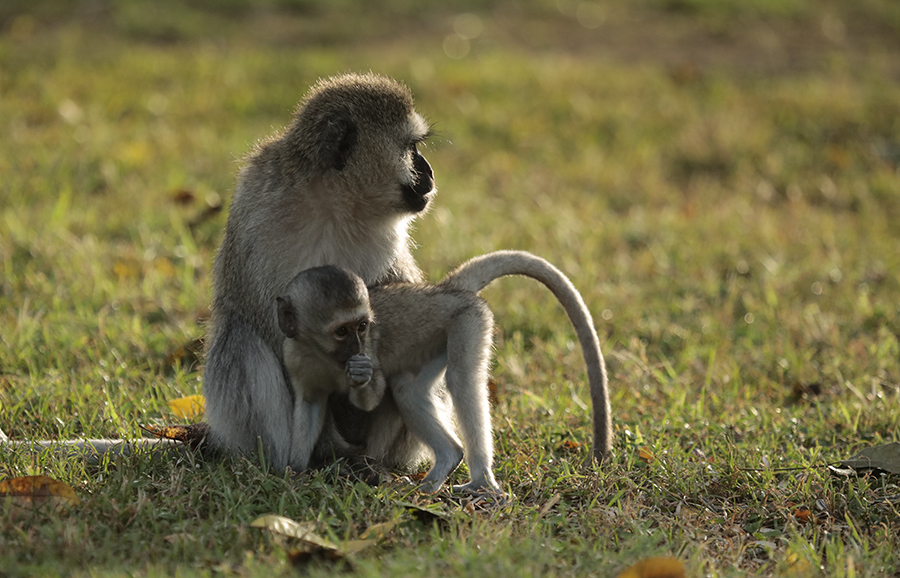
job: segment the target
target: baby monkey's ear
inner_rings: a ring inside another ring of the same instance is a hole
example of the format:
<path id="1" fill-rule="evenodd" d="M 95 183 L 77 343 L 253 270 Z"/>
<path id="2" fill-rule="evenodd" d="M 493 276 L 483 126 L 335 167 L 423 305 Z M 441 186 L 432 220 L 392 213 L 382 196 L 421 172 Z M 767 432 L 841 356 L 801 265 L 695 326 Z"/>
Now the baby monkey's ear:
<path id="1" fill-rule="evenodd" d="M 296 337 L 298 332 L 296 314 L 294 307 L 288 295 L 276 298 L 277 305 L 278 323 L 280 329 L 287 338 L 292 339 Z"/>

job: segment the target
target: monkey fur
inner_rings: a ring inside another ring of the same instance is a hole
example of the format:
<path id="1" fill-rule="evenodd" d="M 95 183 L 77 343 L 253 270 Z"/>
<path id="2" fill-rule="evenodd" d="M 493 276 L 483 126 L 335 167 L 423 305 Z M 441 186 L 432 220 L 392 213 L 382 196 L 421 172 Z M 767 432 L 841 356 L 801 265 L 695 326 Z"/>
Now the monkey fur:
<path id="1" fill-rule="evenodd" d="M 258 145 L 240 173 L 223 241 L 215 262 L 212 316 L 204 379 L 206 414 L 213 447 L 251 454 L 260 444 L 267 459 L 275 468 L 304 466 L 291 460 L 293 443 L 307 444 L 309 440 L 294 440 L 294 419 L 308 409 L 295 397 L 286 376 L 282 347 L 284 338 L 271 305 L 299 271 L 325 264 L 347 267 L 369 285 L 389 281 L 418 281 L 422 276 L 409 250 L 408 227 L 412 218 L 425 209 L 434 193 L 433 172 L 415 146 L 429 135 L 428 125 L 415 110 L 409 89 L 387 78 L 373 75 L 347 75 L 319 82 L 299 107 L 291 125 L 280 134 Z"/>

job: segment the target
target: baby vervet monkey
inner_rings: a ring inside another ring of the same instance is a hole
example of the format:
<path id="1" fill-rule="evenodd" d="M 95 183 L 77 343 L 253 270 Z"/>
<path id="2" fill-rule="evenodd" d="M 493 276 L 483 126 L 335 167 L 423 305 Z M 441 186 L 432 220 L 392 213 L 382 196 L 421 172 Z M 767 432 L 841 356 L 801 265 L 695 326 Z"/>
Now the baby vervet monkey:
<path id="1" fill-rule="evenodd" d="M 603 460 L 611 448 L 611 422 L 606 371 L 597 335 L 583 299 L 565 275 L 545 260 L 523 251 L 498 251 L 468 260 L 436 285 L 397 282 L 370 287 L 367 296 L 361 279 L 348 270 L 329 266 L 302 272 L 289 284 L 287 294 L 278 300 L 279 324 L 286 337 L 284 359 L 299 400 L 313 394 L 320 403 L 329 393 L 360 387 L 363 395 L 351 393 L 351 403 L 364 410 L 387 389 L 387 393 L 371 413 L 360 439 L 368 456 L 389 467 L 411 467 L 422 457 L 422 443 L 433 453 L 434 463 L 421 484 L 424 491 L 437 492 L 465 455 L 472 480 L 458 489 L 501 492 L 492 472 L 493 448 L 487 384 L 494 319 L 486 303 L 476 294 L 494 280 L 507 275 L 522 275 L 536 279 L 549 288 L 563 305 L 577 333 L 586 362 L 594 415 L 594 445 L 589 462 Z M 324 433 L 319 408 L 311 421 L 295 420 L 293 446 L 309 453 L 311 445 L 299 441 Z M 352 368 L 347 362 L 365 349 L 369 360 Z M 309 462 L 308 456 L 293 455 L 292 462 Z M 448 399 L 442 395 L 441 376 L 445 376 Z M 461 444 L 452 422 L 455 416 L 462 438 Z M 326 431 L 323 436 L 334 440 L 335 431 Z M 319 343 L 318 350 L 304 344 Z M 360 381 L 371 374 L 370 382 Z"/>
<path id="2" fill-rule="evenodd" d="M 373 347 L 374 314 L 369 304 L 367 289 L 361 278 L 345 270 L 329 266 L 309 269 L 298 274 L 290 284 L 288 293 L 277 298 L 277 316 L 279 327 L 285 337 L 283 348 L 284 361 L 295 395 L 291 459 L 292 467 L 303 470 L 308 467 L 316 444 L 328 420 L 328 397 L 334 393 L 349 395 L 350 404 L 365 411 L 373 410 L 383 397 L 385 386 L 383 375 L 375 370 L 372 358 L 367 355 Z"/>

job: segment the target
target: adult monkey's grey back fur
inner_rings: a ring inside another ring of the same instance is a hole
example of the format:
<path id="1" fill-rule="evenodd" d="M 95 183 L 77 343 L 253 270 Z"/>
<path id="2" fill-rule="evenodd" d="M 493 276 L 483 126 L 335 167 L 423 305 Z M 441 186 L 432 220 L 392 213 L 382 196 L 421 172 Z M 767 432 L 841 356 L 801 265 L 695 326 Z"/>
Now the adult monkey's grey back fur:
<path id="1" fill-rule="evenodd" d="M 215 261 L 212 312 L 204 384 L 211 446 L 229 451 L 255 452 L 260 446 L 269 464 L 277 468 L 289 465 L 294 401 L 286 376 L 282 359 L 283 336 L 278 328 L 274 302 L 300 270 L 327 264 L 342 266 L 358 274 L 368 285 L 388 281 L 419 281 L 422 276 L 409 250 L 408 224 L 415 215 L 425 209 L 434 190 L 430 166 L 414 147 L 428 136 L 428 125 L 415 111 L 409 89 L 385 77 L 370 74 L 341 76 L 318 82 L 297 109 L 293 122 L 282 132 L 256 146 L 239 175 L 224 238 Z"/>

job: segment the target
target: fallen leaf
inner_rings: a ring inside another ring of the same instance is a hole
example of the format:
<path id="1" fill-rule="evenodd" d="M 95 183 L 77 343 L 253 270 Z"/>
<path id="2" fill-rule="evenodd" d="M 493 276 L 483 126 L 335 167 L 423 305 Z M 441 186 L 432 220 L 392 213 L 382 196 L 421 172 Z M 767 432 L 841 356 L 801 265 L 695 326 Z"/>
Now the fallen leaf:
<path id="1" fill-rule="evenodd" d="M 872 470 L 876 473 L 900 474 L 900 442 L 891 442 L 893 443 L 884 444 L 863 449 L 858 452 L 846 460 L 839 462 L 840 465 L 848 468 L 852 468 L 856 472 Z"/>
<path id="2" fill-rule="evenodd" d="M 49 511 L 58 513 L 72 506 L 76 506 L 81 502 L 74 490 L 66 484 L 45 476 L 33 476 L 19 477 L 0 481 L 0 503 L 5 504 L 9 515 L 14 519 L 22 515 L 26 515 L 45 508 Z"/>
<path id="3" fill-rule="evenodd" d="M 351 540 L 339 543 L 335 543 L 330 540 L 315 533 L 316 524 L 312 523 L 300 523 L 283 516 L 273 515 L 266 515 L 256 519 L 251 523 L 251 527 L 266 529 L 272 532 L 295 538 L 309 546 L 335 551 L 343 555 L 357 552 L 377 543 L 376 539 L 358 540 Z"/>
<path id="4" fill-rule="evenodd" d="M 446 530 L 449 526 L 450 520 L 445 514 L 431 509 L 427 509 L 410 502 L 399 502 L 398 505 L 405 508 L 408 513 L 416 520 L 420 523 L 426 526 L 436 525 L 439 530 Z"/>
<path id="5" fill-rule="evenodd" d="M 266 529 L 272 532 L 298 539 L 309 544 L 329 549 L 336 550 L 337 546 L 327 538 L 321 537 L 315 534 L 316 525 L 313 523 L 299 523 L 286 517 L 275 515 L 265 515 L 258 518 L 251 523 L 251 527 Z"/>
<path id="6" fill-rule="evenodd" d="M 685 572 L 683 563 L 675 558 L 671 557 L 653 557 L 641 561 L 620 573 L 618 578 L 684 578 Z"/>
<path id="7" fill-rule="evenodd" d="M 0 481 L 0 495 L 37 498 L 54 496 L 71 500 L 72 505 L 77 505 L 80 501 L 72 488 L 66 484 L 45 476 L 38 475 L 21 477 Z"/>
<path id="8" fill-rule="evenodd" d="M 181 190 L 174 191 L 171 195 L 172 201 L 177 204 L 182 205 L 188 205 L 193 203 L 195 199 L 195 195 L 192 191 L 185 189 L 179 189 Z"/>
<path id="9" fill-rule="evenodd" d="M 848 477 L 852 476 L 857 473 L 855 469 L 849 468 L 838 468 L 832 465 L 828 465 L 827 468 L 834 474 L 844 477 Z"/>
<path id="10" fill-rule="evenodd" d="M 203 414 L 205 410 L 205 398 L 201 395 L 193 395 L 169 401 L 169 407 L 178 418 L 188 420 L 193 419 Z"/>
<path id="11" fill-rule="evenodd" d="M 792 512 L 793 516 L 798 520 L 804 523 L 817 522 L 815 515 L 809 510 L 805 509 L 797 509 Z"/>
<path id="12" fill-rule="evenodd" d="M 205 441 L 209 428 L 207 423 L 195 423 L 197 424 L 165 426 L 160 427 L 152 426 L 141 426 L 141 428 L 156 437 L 178 441 L 186 444 L 193 448 L 197 448 Z"/>
<path id="13" fill-rule="evenodd" d="M 378 540 L 383 539 L 399 525 L 402 523 L 402 520 L 397 519 L 392 521 L 376 524 L 369 527 L 359 536 L 361 540 L 373 539 Z"/>
<path id="14" fill-rule="evenodd" d="M 639 459 L 649 464 L 654 458 L 652 452 L 646 447 L 641 447 L 638 451 L 638 455 Z"/>

